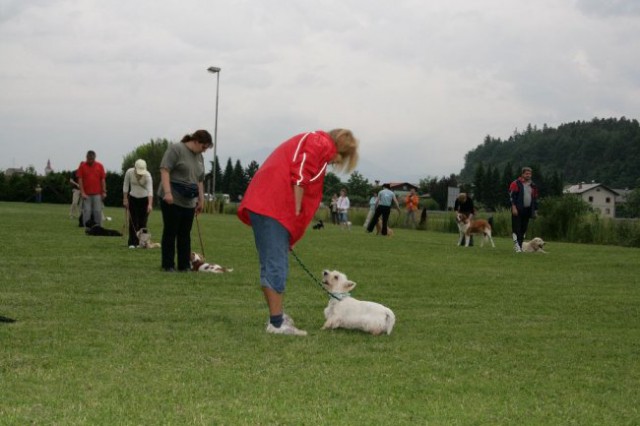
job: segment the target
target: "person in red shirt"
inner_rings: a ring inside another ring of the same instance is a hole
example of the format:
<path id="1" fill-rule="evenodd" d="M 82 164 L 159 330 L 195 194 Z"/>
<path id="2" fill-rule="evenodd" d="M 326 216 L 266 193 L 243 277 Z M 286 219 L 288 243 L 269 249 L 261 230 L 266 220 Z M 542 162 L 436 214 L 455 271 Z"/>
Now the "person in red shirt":
<path id="1" fill-rule="evenodd" d="M 97 154 L 91 150 L 87 152 L 86 162 L 81 162 L 77 172 L 78 183 L 83 201 L 83 206 L 82 210 L 84 226 L 86 227 L 90 221 L 100 226 L 102 225 L 102 219 L 103 201 L 107 194 L 106 181 L 106 175 L 103 165 L 95 160 Z"/>
<path id="2" fill-rule="evenodd" d="M 355 168 L 358 158 L 358 142 L 349 129 L 336 129 L 329 132 L 319 131 L 305 133 L 294 136 L 277 147 L 254 175 L 243 197 L 237 213 L 240 220 L 252 227 L 259 258 L 262 289 L 269 309 L 270 319 L 266 332 L 275 334 L 306 335 L 306 331 L 300 330 L 293 325 L 293 320 L 283 312 L 283 295 L 288 275 L 288 252 L 303 235 L 319 206 L 322 196 L 324 178 L 327 166 L 331 163 L 338 171 L 350 172 Z"/>

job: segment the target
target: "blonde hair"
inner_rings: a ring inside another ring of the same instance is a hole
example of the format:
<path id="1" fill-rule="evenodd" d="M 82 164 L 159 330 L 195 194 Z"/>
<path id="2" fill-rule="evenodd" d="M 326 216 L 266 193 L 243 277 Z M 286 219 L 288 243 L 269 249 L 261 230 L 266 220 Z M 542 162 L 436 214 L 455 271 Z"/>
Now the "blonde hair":
<path id="1" fill-rule="evenodd" d="M 338 172 L 348 173 L 354 170 L 357 165 L 359 157 L 358 152 L 358 148 L 359 142 L 354 136 L 351 130 L 338 128 L 330 131 L 328 133 L 336 145 L 337 153 L 333 163 L 334 166 Z"/>
<path id="2" fill-rule="evenodd" d="M 464 202 L 467 200 L 467 194 L 465 193 L 460 193 L 457 198 L 458 201 L 463 203 Z"/>

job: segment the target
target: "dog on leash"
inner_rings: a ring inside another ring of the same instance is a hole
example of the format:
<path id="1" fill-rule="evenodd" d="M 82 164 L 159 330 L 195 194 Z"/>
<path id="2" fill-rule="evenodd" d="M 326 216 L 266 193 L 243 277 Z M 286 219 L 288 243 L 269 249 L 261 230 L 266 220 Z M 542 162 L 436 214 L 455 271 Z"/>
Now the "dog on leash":
<path id="1" fill-rule="evenodd" d="M 139 242 L 138 248 L 150 249 L 155 248 L 159 248 L 161 247 L 160 243 L 155 243 L 151 241 L 151 234 L 148 230 L 148 228 L 142 228 L 135 233 L 138 238 Z"/>
<path id="2" fill-rule="evenodd" d="M 192 270 L 197 272 L 220 273 L 224 273 L 231 272 L 234 270 L 231 268 L 226 268 L 220 265 L 212 263 L 206 263 L 201 255 L 195 252 L 192 252 L 190 258 Z"/>
<path id="3" fill-rule="evenodd" d="M 460 242 L 464 236 L 465 243 L 465 247 L 469 246 L 471 235 L 482 235 L 481 246 L 482 247 L 487 239 L 491 242 L 492 247 L 496 248 L 492 236 L 492 228 L 489 222 L 483 219 L 472 220 L 465 214 L 458 212 L 456 215 L 456 223 L 457 223 L 460 235 Z"/>
<path id="4" fill-rule="evenodd" d="M 325 229 L 324 228 L 324 224 L 322 220 L 317 220 L 319 221 L 315 224 L 314 224 L 312 228 L 315 230 Z"/>
<path id="5" fill-rule="evenodd" d="M 523 242 L 522 247 L 522 251 L 525 252 L 532 252 L 549 253 L 545 251 L 544 252 L 543 248 L 546 243 L 541 239 L 541 238 L 537 237 L 530 240 L 532 241 L 527 242 Z"/>
<path id="6" fill-rule="evenodd" d="M 321 329 L 333 329 L 340 328 L 363 331 L 374 335 L 391 334 L 395 321 L 395 314 L 388 308 L 375 302 L 363 301 L 351 297 L 350 292 L 355 288 L 356 283 L 347 279 L 346 275 L 338 271 L 332 271 L 324 270 L 322 283 L 325 290 L 332 295 L 327 306 L 324 311 L 326 321 Z"/>

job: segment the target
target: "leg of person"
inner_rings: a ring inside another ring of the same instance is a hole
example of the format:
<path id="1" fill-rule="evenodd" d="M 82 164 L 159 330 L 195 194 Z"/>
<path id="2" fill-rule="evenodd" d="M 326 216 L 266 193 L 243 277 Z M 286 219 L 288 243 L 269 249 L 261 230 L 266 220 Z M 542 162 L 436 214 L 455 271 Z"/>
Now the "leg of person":
<path id="1" fill-rule="evenodd" d="M 374 211 L 370 209 L 367 214 L 363 227 L 366 229 L 371 221 L 373 217 L 374 213 Z"/>
<path id="2" fill-rule="evenodd" d="M 195 208 L 188 208 L 178 207 L 179 211 L 179 222 L 177 232 L 177 267 L 178 271 L 186 271 L 190 270 L 191 240 L 191 233 L 195 212 Z"/>
<path id="3" fill-rule="evenodd" d="M 89 195 L 86 199 L 83 199 L 82 210 L 82 214 L 83 224 L 86 228 L 87 226 L 89 221 L 91 220 L 92 216 L 92 209 L 91 204 L 92 206 L 91 200 Z"/>
<path id="4" fill-rule="evenodd" d="M 527 231 L 528 227 L 529 220 L 531 216 L 531 208 L 525 208 L 522 213 L 521 217 L 521 221 L 520 232 L 518 241 L 521 248 Z"/>
<path id="5" fill-rule="evenodd" d="M 368 225 L 367 230 L 368 234 L 372 232 L 381 215 L 382 214 L 381 209 L 382 206 L 378 206 L 376 209 L 372 219 Z"/>
<path id="6" fill-rule="evenodd" d="M 168 204 L 161 200 L 161 207 L 163 223 L 163 228 L 161 248 L 162 260 L 161 267 L 166 271 L 173 271 L 175 268 L 175 253 L 177 229 L 177 222 L 178 222 L 176 210 L 177 206 Z"/>
<path id="7" fill-rule="evenodd" d="M 139 240 L 136 232 L 146 226 L 143 222 L 146 222 L 146 214 L 147 198 L 136 198 L 129 195 L 129 208 L 131 216 L 129 231 L 129 245 L 138 246 L 139 244 Z"/>
<path id="8" fill-rule="evenodd" d="M 269 323 L 266 330 L 268 333 L 304 336 L 308 333 L 293 326 L 293 321 L 284 313 L 283 304 L 283 299 L 288 272 L 289 233 L 280 223 L 271 218 L 253 213 L 249 213 L 260 263 L 260 275 L 262 289 L 269 311 Z"/>
<path id="9" fill-rule="evenodd" d="M 135 198 L 127 194 L 128 200 L 128 207 L 126 208 L 126 212 L 128 216 L 128 239 L 127 244 L 130 248 L 139 246 L 139 243 L 136 234 L 136 229 L 137 229 L 136 225 L 135 216 L 135 208 L 132 204 L 132 200 Z"/>
<path id="10" fill-rule="evenodd" d="M 520 228 L 521 230 L 521 218 L 520 214 L 516 216 L 512 214 L 512 237 L 514 244 L 514 250 L 517 252 L 522 252 L 521 243 L 519 243 L 521 233 Z"/>
<path id="11" fill-rule="evenodd" d="M 381 207 L 382 221 L 382 225 L 381 234 L 386 236 L 388 231 L 388 222 L 391 210 L 391 206 L 380 206 Z"/>
<path id="12" fill-rule="evenodd" d="M 97 225 L 102 226 L 103 218 L 103 203 L 100 195 L 93 195 L 88 198 L 91 198 L 91 204 L 93 219 Z"/>

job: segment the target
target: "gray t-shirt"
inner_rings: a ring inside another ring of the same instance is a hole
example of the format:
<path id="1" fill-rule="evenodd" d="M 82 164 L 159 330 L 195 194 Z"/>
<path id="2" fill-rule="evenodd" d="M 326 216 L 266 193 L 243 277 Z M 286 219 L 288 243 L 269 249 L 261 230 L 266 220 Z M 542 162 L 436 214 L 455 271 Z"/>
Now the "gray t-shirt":
<path id="1" fill-rule="evenodd" d="M 184 184 L 196 184 L 204 181 L 204 160 L 201 153 L 195 153 L 188 148 L 185 143 L 174 143 L 169 146 L 162 159 L 160 168 L 169 170 L 170 181 L 177 182 Z M 195 208 L 197 202 L 197 198 L 187 198 L 181 195 L 176 191 L 172 191 L 174 202 L 177 206 L 188 208 Z M 164 190 L 160 181 L 160 183 L 157 194 L 162 199 L 164 196 Z"/>
<path id="2" fill-rule="evenodd" d="M 532 196 L 531 183 L 529 182 L 527 183 L 523 183 L 523 206 L 526 208 L 531 207 L 532 200 Z"/>

